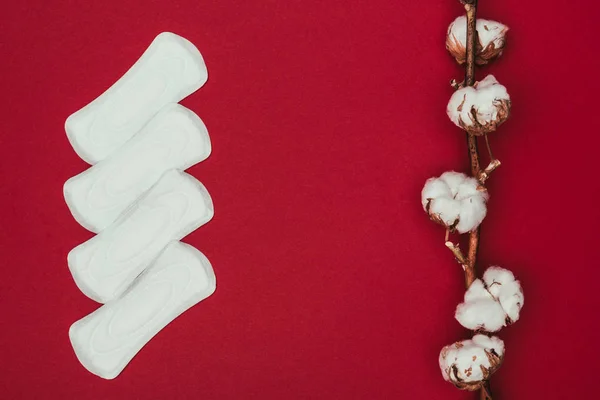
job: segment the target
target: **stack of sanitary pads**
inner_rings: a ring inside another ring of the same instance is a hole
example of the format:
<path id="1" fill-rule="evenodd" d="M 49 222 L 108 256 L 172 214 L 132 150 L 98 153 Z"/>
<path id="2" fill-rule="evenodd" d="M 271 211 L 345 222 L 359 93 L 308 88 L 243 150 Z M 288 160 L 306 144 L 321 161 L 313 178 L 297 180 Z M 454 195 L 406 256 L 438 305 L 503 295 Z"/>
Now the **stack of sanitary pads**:
<path id="1" fill-rule="evenodd" d="M 186 39 L 171 33 L 160 33 L 128 72 L 103 94 L 67 119 L 65 127 L 70 142 L 78 155 L 92 166 L 84 172 L 69 179 L 64 186 L 65 200 L 73 216 L 82 226 L 96 234 L 93 238 L 74 248 L 68 255 L 68 264 L 76 284 L 85 295 L 104 305 L 71 326 L 69 335 L 78 360 L 91 372 L 107 380 L 116 377 L 141 348 L 159 331 L 186 310 L 212 294 L 217 286 L 214 273 L 208 260 L 201 252 L 179 240 L 210 220 L 214 212 L 210 195 L 201 183 L 183 170 L 207 158 L 212 150 L 206 126 L 195 113 L 177 103 L 201 87 L 207 81 L 207 70 L 200 52 Z"/>

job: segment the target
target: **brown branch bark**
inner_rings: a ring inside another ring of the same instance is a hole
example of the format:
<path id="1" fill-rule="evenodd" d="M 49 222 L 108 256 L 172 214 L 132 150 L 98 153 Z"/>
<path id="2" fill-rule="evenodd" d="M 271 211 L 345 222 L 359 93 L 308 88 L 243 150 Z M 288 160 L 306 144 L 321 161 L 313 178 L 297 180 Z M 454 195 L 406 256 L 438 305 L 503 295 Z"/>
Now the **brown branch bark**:
<path id="1" fill-rule="evenodd" d="M 493 159 L 485 169 L 480 172 L 479 177 L 479 181 L 483 184 L 489 177 L 492 172 L 501 165 L 500 161 L 496 159 Z"/>
<path id="2" fill-rule="evenodd" d="M 476 22 L 477 0 L 460 0 L 465 5 L 465 9 L 467 14 L 467 27 L 466 67 L 465 82 L 466 86 L 473 86 L 475 82 L 475 68 L 476 46 Z"/>
<path id="3" fill-rule="evenodd" d="M 484 383 L 480 391 L 480 400 L 493 400 L 490 386 L 489 381 L 484 381 Z"/>
<path id="4" fill-rule="evenodd" d="M 467 266 L 467 261 L 465 257 L 459 247 L 459 246 L 450 241 L 446 241 L 445 244 L 448 248 L 454 255 L 456 259 L 457 262 L 462 265 L 464 271 L 465 270 L 466 272 Z"/>
<path id="5" fill-rule="evenodd" d="M 466 67 L 465 76 L 465 86 L 473 86 L 475 83 L 475 64 L 477 35 L 476 26 L 477 0 L 461 0 L 465 7 L 467 19 Z M 480 227 L 469 233 L 469 246 L 467 256 L 467 262 L 465 270 L 465 282 L 467 289 L 476 278 L 476 262 L 480 237 Z M 467 140 L 472 176 L 478 179 L 487 179 L 488 175 L 499 165 L 494 165 L 491 169 L 481 170 L 477 140 L 477 136 L 467 133 Z M 491 391 L 489 381 L 484 381 L 480 391 L 480 400 L 492 400 Z"/>
<path id="6" fill-rule="evenodd" d="M 466 58 L 466 63 L 465 84 L 468 86 L 473 86 L 475 82 L 475 64 L 476 42 L 476 20 L 477 0 L 460 0 L 465 6 L 467 17 L 467 35 Z M 467 258 L 468 267 L 465 271 L 466 283 L 467 289 L 471 284 L 476 279 L 475 268 L 479 239 L 479 227 L 469 234 L 469 248 Z M 479 178 L 481 173 L 480 160 L 477 141 L 477 136 L 467 133 L 467 140 L 472 177 Z"/>

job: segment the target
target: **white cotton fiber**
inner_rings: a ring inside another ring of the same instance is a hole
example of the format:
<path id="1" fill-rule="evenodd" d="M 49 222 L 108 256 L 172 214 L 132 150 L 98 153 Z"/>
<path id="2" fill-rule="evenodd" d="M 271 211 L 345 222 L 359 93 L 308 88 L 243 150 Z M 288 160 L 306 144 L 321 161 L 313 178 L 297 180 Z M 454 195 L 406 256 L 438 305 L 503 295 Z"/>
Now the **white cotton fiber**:
<path id="1" fill-rule="evenodd" d="M 502 307 L 510 320 L 510 323 L 514 323 L 519 319 L 520 311 L 524 304 L 524 296 L 520 282 L 516 280 L 512 272 L 500 267 L 494 266 L 487 269 L 483 276 L 484 281 L 490 294 L 495 297 Z"/>
<path id="2" fill-rule="evenodd" d="M 477 385 L 472 385 L 488 378 L 500 365 L 504 356 L 504 343 L 498 338 L 479 334 L 474 336 L 471 340 L 466 340 L 446 346 L 442 349 L 439 359 L 439 363 L 442 374 L 445 380 L 451 382 L 460 387 L 468 389 L 475 389 Z"/>
<path id="3" fill-rule="evenodd" d="M 475 60 L 478 65 L 484 65 L 501 55 L 505 46 L 506 39 L 505 39 L 508 28 L 506 25 L 495 21 L 477 18 L 476 25 L 478 43 L 476 56 Z M 457 18 L 449 25 L 446 40 L 446 47 L 452 56 L 456 59 L 459 64 L 464 64 L 466 60 L 467 32 L 467 20 L 464 15 Z"/>
<path id="4" fill-rule="evenodd" d="M 487 191 L 482 187 L 476 179 L 454 171 L 444 172 L 439 178 L 430 178 L 426 183 L 421 194 L 423 207 L 428 213 L 432 219 L 450 228 L 456 229 L 459 233 L 465 233 L 477 228 L 485 217 L 487 211 L 486 204 L 488 197 Z"/>
<path id="5" fill-rule="evenodd" d="M 476 279 L 465 293 L 464 302 L 459 305 L 456 310 L 455 316 L 459 323 L 466 328 L 472 330 L 484 330 L 490 332 L 495 332 L 500 330 L 505 324 L 506 316 L 502 307 L 487 290 L 481 280 Z"/>
<path id="6" fill-rule="evenodd" d="M 508 118 L 511 104 L 509 95 L 506 88 L 498 82 L 493 75 L 489 75 L 472 87 L 467 86 L 456 91 L 451 97 L 447 106 L 447 113 L 449 117 L 455 125 L 466 130 L 470 133 L 477 135 L 482 135 L 493 131 Z"/>
<path id="7" fill-rule="evenodd" d="M 516 322 L 519 318 L 520 311 L 524 303 L 524 296 L 520 283 L 516 281 L 511 271 L 498 267 L 491 267 L 484 273 L 483 280 L 476 279 L 465 293 L 464 302 L 458 305 L 454 316 L 460 324 L 469 330 L 481 330 L 489 332 L 497 332 L 503 327 Z"/>

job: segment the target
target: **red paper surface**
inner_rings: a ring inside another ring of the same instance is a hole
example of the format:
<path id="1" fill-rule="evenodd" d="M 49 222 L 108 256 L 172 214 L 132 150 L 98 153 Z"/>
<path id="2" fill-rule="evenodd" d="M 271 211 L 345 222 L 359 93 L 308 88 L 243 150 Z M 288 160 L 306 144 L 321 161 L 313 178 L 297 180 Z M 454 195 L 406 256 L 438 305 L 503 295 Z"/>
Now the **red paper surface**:
<path id="1" fill-rule="evenodd" d="M 476 395 L 456 390 L 442 379 L 436 360 L 441 346 L 468 336 L 452 316 L 463 292 L 463 273 L 443 244 L 444 229 L 429 222 L 419 203 L 424 179 L 450 169 L 467 170 L 465 136 L 445 117 L 445 105 L 452 91 L 447 82 L 463 74 L 443 48 L 446 26 L 462 12 L 458 0 L 395 1 L 135 1 L 89 2 L 59 1 L 15 1 L 4 3 L 0 17 L 1 35 L 0 232 L 0 398 L 12 399 L 473 399 Z M 512 27 L 504 58 L 477 74 L 494 73 L 513 98 L 513 116 L 491 139 L 495 154 L 503 163 L 489 181 L 491 199 L 483 230 L 480 265 L 498 264 L 512 269 L 523 283 L 527 300 L 520 322 L 500 333 L 507 346 L 505 364 L 492 380 L 496 400 L 594 398 L 598 358 L 598 225 L 600 221 L 597 157 L 600 142 L 597 122 L 600 6 L 594 1 L 559 2 L 508 0 L 480 2 L 480 16 L 497 19 Z M 90 375 L 77 361 L 67 336 L 69 325 L 98 307 L 78 291 L 66 266 L 67 251 L 92 236 L 72 219 L 61 194 L 64 181 L 87 168 L 71 148 L 62 127 L 67 116 L 94 99 L 126 71 L 160 31 L 173 31 L 191 40 L 202 51 L 209 69 L 209 83 L 182 103 L 201 115 L 210 130 L 214 151 L 208 160 L 188 170 L 208 187 L 215 204 L 215 219 L 184 239 L 207 254 L 217 274 L 217 292 L 160 332 L 113 382 Z"/>

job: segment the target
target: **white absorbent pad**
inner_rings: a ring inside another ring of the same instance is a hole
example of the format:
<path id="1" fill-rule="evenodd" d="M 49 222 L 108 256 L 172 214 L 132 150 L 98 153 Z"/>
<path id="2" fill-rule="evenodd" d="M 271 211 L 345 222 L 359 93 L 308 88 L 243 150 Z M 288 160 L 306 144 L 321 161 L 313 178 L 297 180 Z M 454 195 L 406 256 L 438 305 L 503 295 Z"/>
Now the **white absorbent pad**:
<path id="1" fill-rule="evenodd" d="M 65 129 L 72 145 L 77 154 L 88 163 L 93 164 L 105 158 L 121 146 L 136 133 L 166 104 L 178 102 L 198 89 L 206 82 L 208 76 L 204 61 L 198 49 L 186 39 L 172 33 L 165 32 L 158 35 L 141 57 L 113 86 L 89 104 L 70 116 L 65 123 Z"/>
<path id="2" fill-rule="evenodd" d="M 94 300 L 103 303 L 119 296 L 134 280 L 158 255 L 170 241 L 178 240 L 209 221 L 214 213 L 212 201 L 205 187 L 192 176 L 177 170 L 169 170 L 136 202 L 121 215 L 114 223 L 94 237 L 73 249 L 68 255 L 68 264 L 76 284 L 83 293 Z"/>
<path id="3" fill-rule="evenodd" d="M 134 285 L 121 297 L 107 303 L 95 311 L 72 325 L 69 331 L 70 339 L 78 359 L 87 370 L 105 379 L 112 379 L 116 377 L 143 346 L 155 335 L 175 318 L 197 303 L 211 295 L 216 289 L 216 280 L 211 265 L 204 255 L 191 246 L 178 242 L 172 242 L 151 266 L 138 277 Z"/>
<path id="4" fill-rule="evenodd" d="M 67 181 L 64 186 L 64 194 L 65 200 L 75 219 L 88 230 L 97 233 L 112 224 L 123 211 L 154 184 L 164 172 L 170 169 L 185 169 L 207 158 L 211 150 L 210 140 L 205 126 L 198 116 L 188 109 L 178 104 L 169 104 L 156 115 L 131 139 L 107 158 Z"/>

